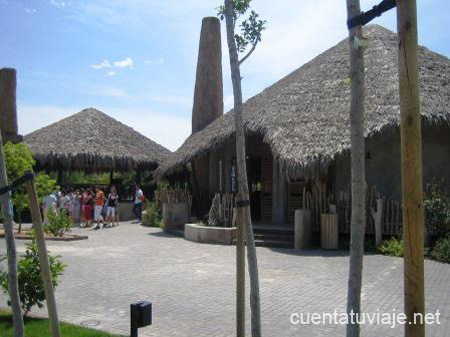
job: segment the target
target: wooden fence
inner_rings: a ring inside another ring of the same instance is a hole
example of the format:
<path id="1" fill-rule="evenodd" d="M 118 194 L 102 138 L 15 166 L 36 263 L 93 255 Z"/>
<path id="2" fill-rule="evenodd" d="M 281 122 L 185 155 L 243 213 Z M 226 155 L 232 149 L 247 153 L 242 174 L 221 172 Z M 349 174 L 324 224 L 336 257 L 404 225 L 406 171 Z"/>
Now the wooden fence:
<path id="1" fill-rule="evenodd" d="M 235 206 L 236 199 L 235 195 L 230 193 L 222 194 L 216 193 L 213 199 L 211 208 L 209 213 L 208 222 L 208 226 L 225 227 L 232 227 L 233 215 L 233 210 Z"/>
<path id="2" fill-rule="evenodd" d="M 351 194 L 349 190 L 332 193 L 327 193 L 325 184 L 315 184 L 309 192 L 304 188 L 303 195 L 303 208 L 307 208 L 311 209 L 312 230 L 316 231 L 320 231 L 320 214 L 329 212 L 330 205 L 336 205 L 338 215 L 339 229 L 339 233 L 350 233 L 351 215 Z M 402 231 L 402 206 L 400 202 L 386 198 L 382 198 L 375 187 L 367 187 L 366 194 L 366 234 L 375 234 L 375 221 L 371 211 L 377 211 L 377 199 L 383 199 L 383 207 L 381 221 L 383 234 L 390 235 L 401 235 Z"/>

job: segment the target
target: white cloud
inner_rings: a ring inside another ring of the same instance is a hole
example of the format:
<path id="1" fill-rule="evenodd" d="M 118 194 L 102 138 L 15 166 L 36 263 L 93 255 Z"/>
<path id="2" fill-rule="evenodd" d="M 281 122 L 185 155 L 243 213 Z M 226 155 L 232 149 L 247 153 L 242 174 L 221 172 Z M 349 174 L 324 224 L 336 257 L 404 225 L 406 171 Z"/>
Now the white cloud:
<path id="1" fill-rule="evenodd" d="M 72 2 L 70 1 L 54 0 L 50 0 L 49 3 L 50 4 L 58 8 L 64 8 L 64 7 L 72 5 Z"/>
<path id="2" fill-rule="evenodd" d="M 37 9 L 30 8 L 26 8 L 24 9 L 25 13 L 26 13 L 31 15 L 36 13 L 37 11 Z"/>
<path id="3" fill-rule="evenodd" d="M 114 61 L 113 63 L 114 67 L 121 68 L 125 68 L 130 67 L 128 68 L 133 68 L 133 60 L 129 57 L 128 56 L 125 60 L 119 61 Z"/>
<path id="4" fill-rule="evenodd" d="M 114 71 L 110 71 L 106 74 L 109 76 L 115 76 L 117 73 Z"/>
<path id="5" fill-rule="evenodd" d="M 143 109 L 125 109 L 113 108 L 105 106 L 93 106 L 96 108 L 125 124 L 133 128 L 140 133 L 173 151 L 179 147 L 189 135 L 191 131 L 191 121 L 190 116 L 185 117 L 181 117 Z M 74 114 L 90 106 L 76 106 L 68 107 L 44 105 L 27 105 L 18 102 L 18 117 L 19 133 L 24 135 Z"/>
<path id="6" fill-rule="evenodd" d="M 144 63 L 147 65 L 156 65 L 154 64 L 158 65 L 163 64 L 165 63 L 165 59 L 162 57 L 158 57 L 160 58 L 156 58 L 144 60 Z"/>
<path id="7" fill-rule="evenodd" d="M 106 59 L 102 61 L 98 64 L 91 65 L 92 68 L 95 69 L 109 68 L 111 67 L 111 63 Z"/>

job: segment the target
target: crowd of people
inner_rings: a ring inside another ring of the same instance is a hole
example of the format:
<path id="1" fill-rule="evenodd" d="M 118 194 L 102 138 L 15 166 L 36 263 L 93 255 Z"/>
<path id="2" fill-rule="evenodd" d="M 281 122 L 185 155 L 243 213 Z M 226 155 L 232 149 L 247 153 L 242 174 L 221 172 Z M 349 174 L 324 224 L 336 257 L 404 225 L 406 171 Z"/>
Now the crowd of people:
<path id="1" fill-rule="evenodd" d="M 119 203 L 119 197 L 115 186 L 109 187 L 109 194 L 106 196 L 103 190 L 98 185 L 94 188 L 83 188 L 64 190 L 56 189 L 51 193 L 44 197 L 42 205 L 42 212 L 44 216 L 44 224 L 48 223 L 48 212 L 64 212 L 71 218 L 74 223 L 80 227 L 91 227 L 95 225 L 94 229 L 105 228 L 119 225 L 117 210 Z M 135 184 L 134 193 L 134 202 L 133 211 L 139 221 L 142 221 L 142 205 L 145 198 L 144 194 L 137 184 Z"/>

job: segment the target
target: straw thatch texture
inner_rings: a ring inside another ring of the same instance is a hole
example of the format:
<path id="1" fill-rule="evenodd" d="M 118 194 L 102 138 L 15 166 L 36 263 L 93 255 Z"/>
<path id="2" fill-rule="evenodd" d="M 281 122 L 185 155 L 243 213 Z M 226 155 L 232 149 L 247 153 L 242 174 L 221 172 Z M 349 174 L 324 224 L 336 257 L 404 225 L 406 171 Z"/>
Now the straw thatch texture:
<path id="1" fill-rule="evenodd" d="M 294 177 L 312 168 L 324 167 L 340 153 L 350 148 L 350 124 L 349 120 L 350 88 L 347 82 L 349 75 L 348 41 L 345 39 L 254 97 L 250 98 L 244 105 L 244 119 L 246 132 L 260 134 L 265 142 L 270 145 L 273 154 L 286 166 L 289 176 Z M 364 30 L 369 42 L 365 55 L 366 79 L 366 136 L 399 124 L 399 101 L 397 55 L 397 38 L 396 34 L 378 25 L 369 25 Z M 420 84 L 422 112 L 427 121 L 449 124 L 450 108 L 450 60 L 421 46 L 419 50 L 420 68 Z M 204 129 L 190 136 L 179 149 L 163 162 L 157 172 L 159 176 L 168 175 L 214 147 L 222 144 L 234 134 L 234 118 L 232 110 Z"/>
<path id="2" fill-rule="evenodd" d="M 170 151 L 127 126 L 94 108 L 89 108 L 24 136 L 24 141 L 30 148 L 34 157 L 42 167 L 55 168 L 61 167 L 72 169 L 99 170 L 126 170 L 138 168 L 153 169 L 169 156 Z"/>

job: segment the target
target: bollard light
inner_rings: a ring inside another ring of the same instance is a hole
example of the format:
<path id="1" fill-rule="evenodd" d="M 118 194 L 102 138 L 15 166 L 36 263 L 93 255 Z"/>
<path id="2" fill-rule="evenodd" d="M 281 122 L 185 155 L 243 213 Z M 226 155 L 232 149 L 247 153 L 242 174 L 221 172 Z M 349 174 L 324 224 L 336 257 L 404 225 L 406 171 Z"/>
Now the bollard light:
<path id="1" fill-rule="evenodd" d="M 152 303 L 148 301 L 140 301 L 130 305 L 130 319 L 131 337 L 138 337 L 138 329 L 152 324 Z"/>

